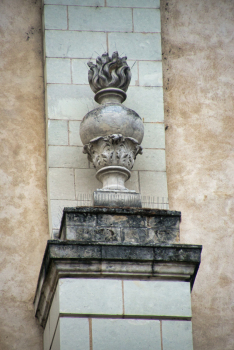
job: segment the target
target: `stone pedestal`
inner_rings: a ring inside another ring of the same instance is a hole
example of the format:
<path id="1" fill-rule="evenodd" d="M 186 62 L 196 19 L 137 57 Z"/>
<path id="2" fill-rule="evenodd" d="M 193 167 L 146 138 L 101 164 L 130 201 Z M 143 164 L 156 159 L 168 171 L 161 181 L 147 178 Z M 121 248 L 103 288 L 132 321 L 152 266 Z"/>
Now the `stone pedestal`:
<path id="1" fill-rule="evenodd" d="M 60 233 L 62 240 L 53 240 L 48 242 L 41 269 L 34 303 L 36 316 L 44 329 L 44 350 L 72 350 L 76 349 L 99 350 L 111 349 L 118 350 L 132 349 L 141 350 L 151 349 L 160 350 L 192 350 L 191 298 L 190 294 L 200 262 L 201 246 L 186 245 L 171 243 L 178 241 L 180 213 L 170 211 L 142 209 L 87 208 L 65 208 Z"/>
<path id="2" fill-rule="evenodd" d="M 107 206 L 119 208 L 128 207 L 140 208 L 142 207 L 142 203 L 141 196 L 140 194 L 135 192 L 136 191 L 119 191 L 95 190 L 93 194 L 93 205 L 96 206 L 106 207 Z"/>

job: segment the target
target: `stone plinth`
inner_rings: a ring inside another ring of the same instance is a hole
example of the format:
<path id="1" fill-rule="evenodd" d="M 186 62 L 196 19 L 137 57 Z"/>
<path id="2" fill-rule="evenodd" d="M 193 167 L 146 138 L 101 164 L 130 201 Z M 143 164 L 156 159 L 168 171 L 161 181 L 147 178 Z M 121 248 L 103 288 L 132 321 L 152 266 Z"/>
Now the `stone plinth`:
<path id="1" fill-rule="evenodd" d="M 64 240 L 72 240 L 94 242 L 136 243 L 146 244 L 151 243 L 179 243 L 179 228 L 181 213 L 177 211 L 162 210 L 154 209 L 121 208 L 95 207 L 78 207 L 76 208 L 64 208 L 64 210 L 59 237 Z"/>
<path id="2" fill-rule="evenodd" d="M 140 350 L 151 349 L 161 349 L 161 343 L 165 350 L 171 349 L 169 344 L 173 344 L 173 350 L 192 350 L 191 306 L 190 293 L 200 262 L 201 246 L 174 244 L 163 245 L 157 244 L 140 245 L 136 243 L 128 244 L 112 243 L 65 241 L 54 241 L 48 241 L 41 269 L 34 303 L 36 315 L 41 325 L 45 328 L 44 335 L 44 350 L 63 350 L 79 348 L 86 349 L 136 349 Z"/>
<path id="3" fill-rule="evenodd" d="M 65 350 L 72 349 L 103 350 L 107 349 L 122 350 L 134 349 L 139 350 L 151 349 L 170 350 L 193 349 L 191 316 L 191 291 L 200 262 L 201 246 L 196 246 L 179 244 L 179 226 L 181 213 L 176 211 L 128 208 L 82 207 L 64 209 L 60 232 L 60 240 L 48 241 L 40 273 L 34 302 L 36 316 L 44 330 L 44 350 Z"/>
<path id="4" fill-rule="evenodd" d="M 130 207 L 141 208 L 142 206 L 141 196 L 140 194 L 135 192 L 136 191 L 110 191 L 98 190 L 93 192 L 93 205 L 95 206 L 99 206 L 106 207 L 104 206 L 121 208 L 126 207 Z"/>

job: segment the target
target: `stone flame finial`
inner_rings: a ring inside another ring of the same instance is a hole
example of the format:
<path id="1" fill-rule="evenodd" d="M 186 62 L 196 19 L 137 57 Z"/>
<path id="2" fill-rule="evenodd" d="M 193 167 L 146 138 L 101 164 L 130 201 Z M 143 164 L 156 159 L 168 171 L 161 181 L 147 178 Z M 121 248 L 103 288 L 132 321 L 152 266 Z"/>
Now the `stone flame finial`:
<path id="1" fill-rule="evenodd" d="M 130 68 L 126 62 L 127 58 L 126 56 L 121 58 L 116 50 L 112 55 L 112 57 L 109 57 L 108 53 L 104 53 L 101 57 L 97 57 L 96 64 L 89 62 L 86 64 L 89 66 L 88 79 L 91 88 L 96 94 L 100 89 L 111 88 L 117 88 L 122 90 L 126 92 L 130 83 L 131 79 L 131 73 Z"/>
<path id="2" fill-rule="evenodd" d="M 96 59 L 96 64 L 88 62 L 89 69 L 88 77 L 91 88 L 95 93 L 94 100 L 102 106 L 92 110 L 85 115 L 80 125 L 80 137 L 84 147 L 83 152 L 88 155 L 88 160 L 93 163 L 96 170 L 96 177 L 103 185 L 102 189 L 97 189 L 94 193 L 93 202 L 94 206 L 125 206 L 142 207 L 140 194 L 133 190 L 128 190 L 125 186 L 125 182 L 130 178 L 133 165 L 137 155 L 142 153 L 141 143 L 144 135 L 144 126 L 141 118 L 136 112 L 122 105 L 127 96 L 126 91 L 129 85 L 131 78 L 131 71 L 126 61 L 127 57 L 119 57 L 118 52 L 114 52 L 111 57 L 106 53 Z"/>

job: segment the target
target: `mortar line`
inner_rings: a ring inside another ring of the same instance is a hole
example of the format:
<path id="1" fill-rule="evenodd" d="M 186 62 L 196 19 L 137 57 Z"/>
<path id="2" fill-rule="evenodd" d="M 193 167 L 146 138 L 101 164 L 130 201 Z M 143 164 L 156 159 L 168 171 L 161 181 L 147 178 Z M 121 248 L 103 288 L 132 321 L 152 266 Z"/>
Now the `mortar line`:
<path id="1" fill-rule="evenodd" d="M 160 330 L 161 344 L 161 350 L 163 350 L 163 344 L 162 331 L 162 320 L 160 320 Z"/>
<path id="2" fill-rule="evenodd" d="M 140 175 L 139 171 L 137 171 L 138 173 L 138 183 L 139 189 L 139 193 L 141 193 L 141 189 L 140 180 Z"/>
<path id="3" fill-rule="evenodd" d="M 72 71 L 72 60 L 70 57 L 70 68 L 71 80 L 71 84 L 73 84 L 73 80 Z"/>
<path id="4" fill-rule="evenodd" d="M 139 72 L 139 61 L 137 61 L 137 65 L 138 77 L 138 86 L 140 86 L 139 77 L 140 77 Z"/>
<path id="5" fill-rule="evenodd" d="M 132 32 L 134 32 L 134 22 L 133 11 L 133 7 L 132 9 Z"/>
<path id="6" fill-rule="evenodd" d="M 108 55 L 109 53 L 109 46 L 108 33 L 106 33 L 106 40 L 107 50 Z"/>
<path id="7" fill-rule="evenodd" d="M 75 170 L 76 169 L 72 168 L 73 169 L 73 173 L 74 185 L 74 194 L 76 202 L 78 199 L 77 200 L 76 186 L 76 180 L 75 176 L 76 178 Z"/>
<path id="8" fill-rule="evenodd" d="M 90 350 L 93 350 L 92 334 L 92 318 L 89 318 L 89 340 Z"/>
<path id="9" fill-rule="evenodd" d="M 123 312 L 123 316 L 125 313 L 124 300 L 124 282 L 122 279 L 122 300 Z"/>
<path id="10" fill-rule="evenodd" d="M 67 123 L 68 135 L 68 146 L 70 146 L 70 124 L 68 119 Z"/>
<path id="11" fill-rule="evenodd" d="M 69 21 L 68 10 L 68 6 L 66 6 L 67 8 L 67 30 L 69 30 Z"/>

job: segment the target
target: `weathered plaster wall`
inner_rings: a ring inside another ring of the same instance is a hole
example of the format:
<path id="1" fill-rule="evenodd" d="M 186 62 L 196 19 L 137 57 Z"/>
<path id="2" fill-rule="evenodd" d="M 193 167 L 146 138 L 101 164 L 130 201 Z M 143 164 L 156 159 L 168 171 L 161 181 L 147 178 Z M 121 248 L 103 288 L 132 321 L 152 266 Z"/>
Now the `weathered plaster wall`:
<path id="1" fill-rule="evenodd" d="M 234 282 L 233 278 L 234 274 L 233 254 L 234 248 L 233 236 L 234 226 L 234 200 L 233 196 L 234 182 L 234 128 L 233 111 L 234 71 L 233 67 L 234 57 L 234 2 L 222 0 L 163 0 L 161 4 L 162 22 L 162 36 L 165 110 L 167 171 L 170 209 L 182 210 L 181 239 L 183 243 L 203 244 L 202 261 L 193 292 L 193 329 L 195 350 L 207 350 L 234 349 L 234 299 L 233 294 Z"/>
<path id="2" fill-rule="evenodd" d="M 0 0 L 0 34 L 1 56 L 0 64 L 1 70 L 0 78 L 1 82 L 0 105 L 0 199 L 1 206 L 0 213 L 0 350 L 14 349 L 21 350 L 42 350 L 42 337 L 41 330 L 34 317 L 33 304 L 33 299 L 40 267 L 48 234 L 46 186 L 45 147 L 45 131 L 44 108 L 42 56 L 41 15 L 40 2 L 36 0 Z"/>

